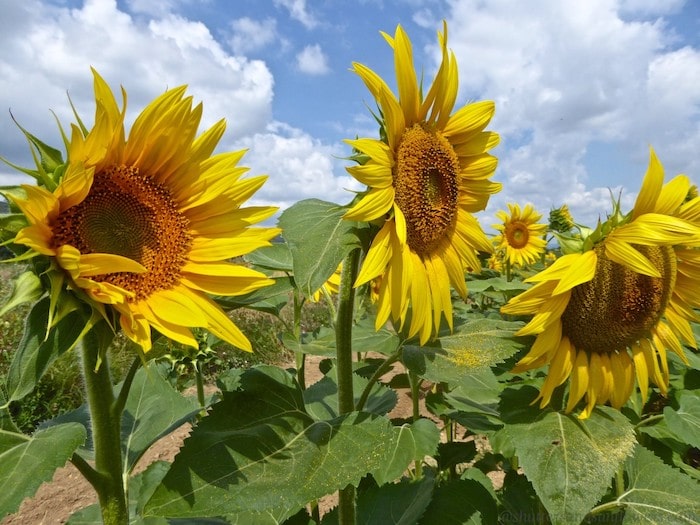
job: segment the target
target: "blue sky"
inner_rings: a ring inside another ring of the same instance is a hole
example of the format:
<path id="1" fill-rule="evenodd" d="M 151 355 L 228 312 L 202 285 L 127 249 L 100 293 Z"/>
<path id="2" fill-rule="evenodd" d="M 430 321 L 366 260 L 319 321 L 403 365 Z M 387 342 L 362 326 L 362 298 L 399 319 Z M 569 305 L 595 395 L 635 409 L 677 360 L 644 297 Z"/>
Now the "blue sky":
<path id="1" fill-rule="evenodd" d="M 15 163 L 31 165 L 26 142 L 12 122 L 8 108 L 22 125 L 49 144 L 61 145 L 51 109 L 65 125 L 72 121 L 66 91 L 87 123 L 94 112 L 90 66 L 95 66 L 115 90 L 123 84 L 129 95 L 128 123 L 142 107 L 166 88 L 187 83 L 195 100 L 204 102 L 203 128 L 223 117 L 229 123 L 220 150 L 249 148 L 243 162 L 255 174 L 267 173 L 270 179 L 250 203 L 275 205 L 283 209 L 306 197 L 346 204 L 360 187 L 344 170 L 349 149 L 342 139 L 378 134 L 369 110 L 375 105 L 359 78 L 349 71 L 352 61 L 367 64 L 393 85 L 393 56 L 379 31 L 393 32 L 400 22 L 412 39 L 416 64 L 431 80 L 439 58 L 436 35 L 445 19 L 449 27 L 449 44 L 458 59 L 460 78 L 459 104 L 487 98 L 496 101 L 496 114 L 489 129 L 501 133 L 501 143 L 494 151 L 500 162 L 494 178 L 505 186 L 478 218 L 488 231 L 496 211 L 510 202 L 531 203 L 546 216 L 550 208 L 567 203 L 578 221 L 591 224 L 610 209 L 610 191 L 622 192 L 624 209 L 632 205 L 646 168 L 650 144 L 654 147 L 669 176 L 684 172 L 700 184 L 700 3 L 694 0 L 532 0 L 378 0 L 6 0 L 0 10 L 0 154 Z M 2 164 L 0 186 L 24 180 Z"/>

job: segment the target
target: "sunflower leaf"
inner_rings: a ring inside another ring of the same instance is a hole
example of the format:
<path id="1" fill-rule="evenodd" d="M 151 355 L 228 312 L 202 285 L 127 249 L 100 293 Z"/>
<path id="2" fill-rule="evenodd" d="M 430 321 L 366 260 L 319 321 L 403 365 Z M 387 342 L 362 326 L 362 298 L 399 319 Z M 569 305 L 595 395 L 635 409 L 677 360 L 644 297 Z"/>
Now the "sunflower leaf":
<path id="1" fill-rule="evenodd" d="M 42 483 L 51 479 L 56 469 L 63 466 L 77 448 L 86 440 L 85 428 L 75 422 L 38 431 L 31 437 L 6 431 L 0 434 L 0 516 L 5 516 L 16 511 L 24 499 L 33 495 Z"/>
<path id="2" fill-rule="evenodd" d="M 553 524 L 580 523 L 609 487 L 613 476 L 619 466 L 631 452 L 635 443 L 633 430 L 629 420 L 618 411 L 608 407 L 597 407 L 588 419 L 580 420 L 574 416 L 548 410 L 542 411 L 528 404 L 531 400 L 530 395 L 523 395 L 524 389 L 508 389 L 503 394 L 501 406 L 506 425 L 504 430 L 512 442 L 525 474 L 530 481 L 550 516 Z"/>
<path id="3" fill-rule="evenodd" d="M 664 408 L 663 414 L 669 429 L 682 441 L 696 448 L 700 448 L 700 398 L 695 392 L 686 391 L 681 393 L 680 398 L 680 405 L 677 411 L 668 406 Z"/>
<path id="4" fill-rule="evenodd" d="M 26 320 L 24 334 L 8 371 L 6 387 L 9 394 L 8 402 L 18 400 L 31 392 L 48 368 L 60 355 L 74 347 L 82 335 L 91 316 L 82 309 L 76 309 L 69 312 L 63 317 L 47 332 L 47 325 L 49 321 L 49 297 L 44 297 L 33 306 Z"/>
<path id="5" fill-rule="evenodd" d="M 407 344 L 403 348 L 403 361 L 406 366 L 420 376 L 430 381 L 448 383 L 453 387 L 459 386 L 470 375 L 490 372 L 490 367 L 509 358 L 523 346 L 512 334 L 523 324 L 497 319 L 481 318 L 471 320 L 457 327 L 455 333 L 440 337 L 439 346 L 423 347 Z M 467 380 L 467 389 L 473 386 L 471 381 Z"/>
<path id="6" fill-rule="evenodd" d="M 700 484 L 664 463 L 650 451 L 637 444 L 634 455 L 626 461 L 626 468 L 630 487 L 615 501 L 625 507 L 625 515 L 623 524 L 643 523 L 699 523 L 700 509 Z"/>
<path id="7" fill-rule="evenodd" d="M 283 212 L 277 224 L 283 229 L 282 235 L 286 240 L 292 255 L 295 281 L 298 288 L 308 297 L 312 296 L 328 279 L 335 271 L 346 255 L 353 249 L 361 246 L 359 235 L 360 223 L 342 219 L 347 209 L 336 204 L 315 199 L 309 199 L 298 202 Z"/>
<path id="8" fill-rule="evenodd" d="M 272 271 L 282 271 L 289 272 L 293 271 L 292 256 L 287 243 L 276 242 L 269 246 L 260 248 L 244 256 L 244 260 L 251 264 L 258 269 Z"/>
<path id="9" fill-rule="evenodd" d="M 435 488 L 428 508 L 417 524 L 422 525 L 439 525 L 453 523 L 475 525 L 483 523 L 499 523 L 497 511 L 496 501 L 485 486 L 481 483 L 473 479 L 461 479 L 441 484 Z"/>
<path id="10" fill-rule="evenodd" d="M 241 377 L 241 388 L 234 392 L 224 392 L 222 398 L 192 431 L 166 475 L 145 507 L 144 517 L 158 516 L 192 518 L 241 515 L 256 512 L 272 515 L 280 521 L 296 512 L 309 502 L 351 484 L 356 485 L 367 473 L 383 476 L 398 476 L 415 457 L 424 440 L 415 436 L 424 433 L 423 428 L 393 427 L 388 419 L 365 413 L 353 413 L 323 421 L 316 421 L 306 413 L 302 391 L 287 371 L 271 366 L 261 366 L 246 371 Z"/>

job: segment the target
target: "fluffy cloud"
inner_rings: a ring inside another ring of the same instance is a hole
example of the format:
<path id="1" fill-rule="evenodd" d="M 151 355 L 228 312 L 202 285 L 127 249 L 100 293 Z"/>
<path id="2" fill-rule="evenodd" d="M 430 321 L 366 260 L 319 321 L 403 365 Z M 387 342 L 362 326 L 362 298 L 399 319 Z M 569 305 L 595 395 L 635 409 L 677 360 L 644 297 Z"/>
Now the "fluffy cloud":
<path id="1" fill-rule="evenodd" d="M 21 124 L 47 142 L 60 144 L 50 110 L 54 110 L 62 122 L 73 121 L 66 95 L 66 90 L 82 116 L 89 122 L 94 106 L 89 65 L 94 66 L 116 91 L 121 81 L 129 94 L 129 120 L 153 97 L 167 88 L 186 83 L 196 101 L 204 100 L 203 126 L 207 127 L 222 117 L 227 119 L 229 133 L 239 136 L 263 131 L 272 117 L 273 77 L 265 62 L 227 54 L 204 24 L 171 14 L 145 21 L 135 19 L 118 9 L 115 0 L 87 0 L 81 9 L 57 8 L 31 0 L 24 3 L 12 3 L 7 17 L 2 18 L 5 31 L 0 31 L 0 47 L 6 51 L 0 57 L 0 88 L 4 104 L 9 104 Z M 24 139 L 8 117 L 0 118 L 0 150 L 4 156 L 17 161 L 28 156 Z"/>
<path id="2" fill-rule="evenodd" d="M 274 0 L 274 5 L 283 7 L 289 11 L 290 17 L 298 21 L 308 29 L 312 29 L 318 25 L 319 21 L 316 16 L 307 9 L 306 0 Z"/>
<path id="3" fill-rule="evenodd" d="M 301 199 L 316 198 L 341 204 L 349 203 L 353 196 L 352 192 L 361 190 L 359 183 L 347 174 L 344 168 L 348 163 L 341 158 L 350 154 L 342 145 L 332 146 L 326 145 L 304 132 L 279 122 L 272 122 L 266 131 L 244 138 L 233 145 L 235 149 L 248 148 L 249 152 L 244 158 L 243 164 L 250 167 L 253 174 L 268 174 L 270 178 L 254 198 L 260 202 L 271 203 L 285 209 Z"/>
<path id="4" fill-rule="evenodd" d="M 254 20 L 248 17 L 244 17 L 232 21 L 231 26 L 233 33 L 229 41 L 234 53 L 243 54 L 261 49 L 275 41 L 277 38 L 277 33 L 276 20 L 269 18 L 259 21 Z"/>
<path id="5" fill-rule="evenodd" d="M 697 154 L 700 138 L 698 129 L 700 57 L 696 48 L 675 49 L 663 19 L 653 17 L 639 20 L 622 17 L 620 11 L 658 15 L 676 11 L 680 3 L 653 10 L 654 3 L 639 1 L 592 0 L 588 2 L 565 2 L 546 0 L 535 3 L 517 3 L 501 0 L 485 3 L 474 0 L 450 0 L 449 44 L 458 56 L 462 97 L 495 99 L 498 109 L 491 127 L 501 133 L 505 144 L 497 152 L 501 158 L 498 176 L 504 183 L 504 191 L 493 199 L 493 207 L 503 207 L 506 201 L 533 202 L 545 215 L 550 207 L 560 205 L 564 199 L 573 199 L 571 207 L 581 222 L 593 222 L 610 207 L 608 185 L 624 184 L 623 198 L 632 198 L 637 191 L 647 165 L 649 144 L 654 146 L 669 174 L 700 168 Z M 611 177 L 587 171 L 595 142 L 605 142 L 626 153 L 630 170 Z"/>
<path id="6" fill-rule="evenodd" d="M 327 57 L 323 52 L 318 44 L 306 46 L 301 52 L 297 54 L 297 67 L 302 72 L 313 75 L 320 75 L 328 73 L 330 71 Z"/>

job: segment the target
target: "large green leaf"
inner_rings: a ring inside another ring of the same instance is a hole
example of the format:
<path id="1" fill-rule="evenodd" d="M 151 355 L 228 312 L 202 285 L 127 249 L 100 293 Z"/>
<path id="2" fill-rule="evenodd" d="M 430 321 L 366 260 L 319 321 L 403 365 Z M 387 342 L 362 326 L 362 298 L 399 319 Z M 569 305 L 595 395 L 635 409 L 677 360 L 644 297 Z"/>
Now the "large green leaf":
<path id="1" fill-rule="evenodd" d="M 272 278 L 274 282 L 272 285 L 259 289 L 242 296 L 225 297 L 217 296 L 213 299 L 225 309 L 229 310 L 244 307 L 268 313 L 279 316 L 282 308 L 288 304 L 290 292 L 294 289 L 294 283 L 293 278 L 286 276 Z"/>
<path id="2" fill-rule="evenodd" d="M 400 339 L 396 334 L 386 329 L 375 330 L 373 323 L 363 320 L 352 328 L 352 339 L 353 351 L 362 353 L 373 352 L 385 355 L 391 355 L 396 352 L 400 344 Z M 283 337 L 284 344 L 293 351 L 322 356 L 336 356 L 336 334 L 334 330 L 323 327 L 317 334 L 305 338 L 300 344 L 290 334 Z"/>
<path id="3" fill-rule="evenodd" d="M 579 523 L 606 491 L 617 469 L 632 451 L 635 441 L 631 424 L 620 412 L 608 407 L 596 407 L 588 419 L 583 420 L 551 410 L 540 410 L 528 404 L 531 400 L 528 395 L 522 395 L 525 389 L 504 391 L 502 406 L 503 419 L 507 422 L 503 429 L 513 444 L 522 467 L 555 524 Z"/>
<path id="4" fill-rule="evenodd" d="M 682 473 L 666 465 L 650 451 L 638 445 L 633 456 L 626 461 L 626 469 L 628 476 L 628 488 L 615 502 L 625 507 L 624 524 L 630 525 L 640 523 L 657 523 L 700 524 L 700 484 Z"/>
<path id="5" fill-rule="evenodd" d="M 52 478 L 56 469 L 63 466 L 73 453 L 84 441 L 86 437 L 85 429 L 80 424 L 71 423 L 37 431 L 32 437 L 8 432 L 0 432 L 0 517 L 17 511 L 24 498 L 32 496 L 43 482 L 48 481 Z"/>
<path id="6" fill-rule="evenodd" d="M 293 271 L 293 264 L 291 251 L 286 243 L 281 242 L 277 242 L 269 246 L 260 248 L 244 256 L 244 259 L 258 269 L 270 271 L 280 271 L 289 272 Z"/>
<path id="7" fill-rule="evenodd" d="M 466 389 L 473 386 L 473 381 L 466 378 L 471 374 L 479 374 L 516 353 L 523 345 L 512 335 L 521 324 L 494 319 L 480 318 L 468 322 L 460 326 L 458 331 L 451 335 L 440 337 L 438 347 L 424 347 L 404 345 L 402 360 L 409 369 L 426 379 L 435 382 L 447 382 L 453 387 L 460 386 L 464 381 Z"/>
<path id="8" fill-rule="evenodd" d="M 681 393 L 679 399 L 679 407 L 677 411 L 670 407 L 665 407 L 663 413 L 665 419 L 669 429 L 671 431 L 684 442 L 696 448 L 700 448 L 700 398 L 696 392 L 691 392 L 687 391 Z"/>
<path id="9" fill-rule="evenodd" d="M 8 401 L 17 401 L 32 391 L 47 369 L 60 355 L 74 347 L 79 340 L 89 320 L 90 316 L 81 309 L 73 310 L 67 314 L 46 333 L 49 315 L 49 298 L 45 297 L 36 303 L 30 312 L 26 321 L 23 337 L 15 354 L 8 373 L 6 386 L 9 395 Z"/>
<path id="10" fill-rule="evenodd" d="M 308 297 L 318 290 L 336 270 L 339 264 L 352 249 L 360 247 L 358 236 L 359 223 L 342 219 L 347 209 L 336 204 L 315 199 L 309 199 L 298 202 L 283 212 L 277 224 L 283 229 L 282 235 L 286 240 L 292 255 L 295 281 L 300 290 Z"/>
<path id="11" fill-rule="evenodd" d="M 468 479 L 462 479 L 448 482 L 441 485 L 436 488 L 429 506 L 423 517 L 419 520 L 419 525 L 470 525 L 493 524 L 498 523 L 496 502 L 487 488 L 476 480 Z"/>
<path id="12" fill-rule="evenodd" d="M 164 363 L 158 364 L 152 362 L 147 368 L 141 368 L 135 375 L 122 417 L 123 470 L 124 474 L 128 474 L 145 451 L 157 440 L 192 418 L 201 409 L 195 399 L 184 397 L 163 378 L 166 366 Z"/>
<path id="13" fill-rule="evenodd" d="M 222 400 L 213 406 L 209 415 L 202 419 L 186 441 L 168 473 L 145 508 L 145 516 L 196 517 L 232 516 L 253 512 L 269 514 L 280 520 L 295 513 L 308 502 L 319 498 L 349 484 L 357 484 L 366 473 L 385 473 L 389 463 L 393 473 L 406 469 L 408 458 L 400 467 L 394 458 L 403 456 L 401 449 L 409 440 L 402 435 L 412 432 L 396 430 L 387 419 L 364 413 L 353 413 L 326 421 L 315 421 L 306 413 L 301 390 L 288 372 L 272 366 L 261 366 L 247 371 L 241 377 L 241 390 L 234 392 L 224 392 Z M 407 457 L 414 458 L 417 452 L 412 449 Z"/>
<path id="14" fill-rule="evenodd" d="M 426 511 L 431 500 L 434 481 L 428 476 L 416 481 L 403 480 L 399 483 L 374 486 L 358 494 L 357 503 L 357 523 L 371 524 L 413 525 L 417 523 L 420 518 Z"/>

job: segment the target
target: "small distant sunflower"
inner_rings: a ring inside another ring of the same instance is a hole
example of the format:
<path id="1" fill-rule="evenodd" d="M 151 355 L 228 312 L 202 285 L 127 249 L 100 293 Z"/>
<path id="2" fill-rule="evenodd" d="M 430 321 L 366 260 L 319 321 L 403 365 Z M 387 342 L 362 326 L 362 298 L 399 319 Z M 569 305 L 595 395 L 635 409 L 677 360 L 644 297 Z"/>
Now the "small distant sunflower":
<path id="1" fill-rule="evenodd" d="M 373 241 L 356 281 L 355 286 L 379 279 L 376 327 L 382 326 L 390 317 L 403 328 L 410 311 L 409 338 L 417 334 L 423 344 L 436 334 L 443 315 L 452 328 L 451 286 L 466 299 L 465 270 L 480 271 L 477 251 L 492 253 L 492 247 L 472 213 L 484 209 L 491 194 L 500 191 L 501 185 L 490 181 L 498 160 L 487 152 L 500 141 L 496 133 L 484 131 L 494 112 L 494 103 L 489 101 L 465 105 L 452 114 L 458 88 L 458 75 L 455 57 L 447 48 L 447 25 L 438 36 L 443 59 L 426 96 L 417 82 L 410 39 L 399 25 L 394 37 L 381 33 L 394 51 L 398 98 L 375 72 L 363 65 L 354 62 L 354 70 L 362 79 L 376 100 L 381 112 L 381 140 L 366 138 L 346 141 L 368 159 L 364 164 L 347 168 L 350 174 L 370 188 L 345 215 L 346 219 L 360 221 L 382 221 L 381 228 Z"/>
<path id="2" fill-rule="evenodd" d="M 501 233 L 494 238 L 495 249 L 505 251 L 505 259 L 512 265 L 524 266 L 535 263 L 545 250 L 546 244 L 544 237 L 548 225 L 536 223 L 543 217 L 535 211 L 532 205 L 527 204 L 521 212 L 520 205 L 508 203 L 509 212 L 499 210 L 496 215 L 502 222 L 492 227 Z"/>
<path id="3" fill-rule="evenodd" d="M 503 261 L 501 256 L 497 253 L 492 253 L 487 262 L 487 266 L 488 268 L 502 273 L 504 269 L 503 266 Z"/>
<path id="4" fill-rule="evenodd" d="M 320 301 L 322 296 L 326 293 L 330 295 L 339 293 L 342 267 L 342 262 L 336 270 L 321 287 L 315 292 L 313 294 L 310 299 L 312 302 L 316 303 Z"/>
<path id="5" fill-rule="evenodd" d="M 23 186 L 27 199 L 13 199 L 30 223 L 17 234 L 13 242 L 29 247 L 34 255 L 49 256 L 54 270 L 67 279 L 71 288 L 87 295 L 93 306 L 104 311 L 105 303 L 116 310 L 124 333 L 147 352 L 151 347 L 151 328 L 178 342 L 195 347 L 199 346 L 190 328 L 202 327 L 243 350 L 252 350 L 248 340 L 209 295 L 238 296 L 272 283 L 264 274 L 226 261 L 266 245 L 280 231 L 274 228 L 249 228 L 276 212 L 272 207 L 241 207 L 262 185 L 267 177 L 240 178 L 248 169 L 236 166 L 244 151 L 211 155 L 226 128 L 223 119 L 196 138 L 203 105 L 192 106 L 192 97 L 184 97 L 186 86 L 170 89 L 150 103 L 135 120 L 127 140 L 124 129 L 126 92 L 121 110 L 106 82 L 93 69 L 96 109 L 94 126 L 89 132 L 74 125 L 68 149 L 68 164 L 59 185 L 52 191 L 36 186 Z"/>
<path id="6" fill-rule="evenodd" d="M 580 417 L 588 417 L 595 405 L 608 403 L 619 409 L 629 398 L 636 382 L 640 388 L 643 400 L 647 399 L 650 379 L 664 395 L 668 389 L 669 372 L 666 354 L 668 349 L 685 359 L 682 342 L 695 349 L 696 341 L 689 321 L 699 321 L 696 311 L 700 303 L 700 197 L 684 202 L 690 187 L 690 180 L 681 174 L 664 185 L 663 168 L 652 149 L 648 169 L 633 210 L 626 215 L 621 214 L 617 202 L 613 214 L 582 242 L 580 252 L 563 255 L 544 271 L 528 279 L 534 286 L 510 301 L 501 311 L 507 314 L 535 316 L 517 335 L 538 335 L 530 352 L 518 362 L 513 372 L 519 373 L 549 364 L 549 370 L 538 398 L 542 407 L 549 405 L 554 389 L 570 379 L 566 411 L 570 413 L 585 396 L 586 404 Z"/>
<path id="7" fill-rule="evenodd" d="M 550 210 L 549 219 L 549 229 L 556 232 L 562 233 L 566 233 L 572 230 L 575 226 L 572 216 L 566 204 L 565 204 L 560 207 Z"/>

